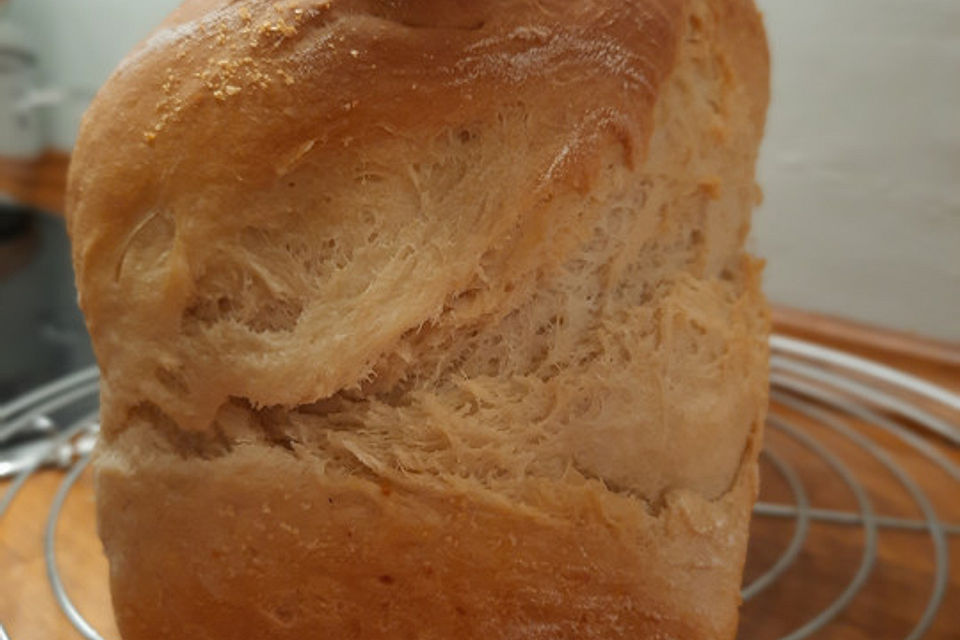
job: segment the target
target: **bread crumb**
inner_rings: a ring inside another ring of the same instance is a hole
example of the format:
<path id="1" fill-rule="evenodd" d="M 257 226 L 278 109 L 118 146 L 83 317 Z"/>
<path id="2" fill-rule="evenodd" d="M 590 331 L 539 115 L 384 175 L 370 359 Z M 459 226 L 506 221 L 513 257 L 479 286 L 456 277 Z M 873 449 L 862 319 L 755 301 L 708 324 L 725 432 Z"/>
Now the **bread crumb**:
<path id="1" fill-rule="evenodd" d="M 280 18 L 277 24 L 278 29 L 284 36 L 291 37 L 297 33 L 296 27 L 287 23 L 283 18 Z"/>
<path id="2" fill-rule="evenodd" d="M 725 143 L 729 137 L 729 129 L 725 122 L 720 118 L 716 117 L 709 127 L 710 134 L 720 143 Z"/>
<path id="3" fill-rule="evenodd" d="M 144 140 L 147 144 L 152 146 L 156 139 L 158 135 L 154 132 L 144 132 L 143 136 Z"/>
<path id="4" fill-rule="evenodd" d="M 721 177 L 717 175 L 712 175 L 701 178 L 698 185 L 700 189 L 706 196 L 712 200 L 717 200 L 722 196 L 723 184 Z"/>

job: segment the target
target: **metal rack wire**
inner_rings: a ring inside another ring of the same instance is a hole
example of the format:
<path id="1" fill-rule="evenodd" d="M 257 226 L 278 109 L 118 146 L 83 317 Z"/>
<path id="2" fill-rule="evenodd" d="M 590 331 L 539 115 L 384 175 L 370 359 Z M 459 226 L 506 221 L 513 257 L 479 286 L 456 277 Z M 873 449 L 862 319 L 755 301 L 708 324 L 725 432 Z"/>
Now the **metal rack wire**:
<path id="1" fill-rule="evenodd" d="M 781 640 L 803 640 L 825 629 L 846 610 L 862 590 L 877 563 L 879 531 L 894 530 L 927 533 L 934 546 L 934 570 L 925 608 L 904 640 L 920 639 L 931 628 L 945 600 L 950 574 L 949 537 L 960 537 L 960 524 L 944 522 L 922 487 L 888 450 L 847 422 L 851 417 L 897 439 L 945 473 L 955 483 L 960 501 L 960 467 L 944 454 L 943 447 L 960 447 L 960 428 L 924 408 L 918 400 L 941 407 L 960 416 L 960 396 L 902 372 L 848 354 L 779 335 L 772 338 L 771 381 L 774 404 L 767 426 L 821 459 L 854 496 L 859 509 L 847 511 L 814 508 L 803 481 L 790 461 L 770 447 L 762 455 L 793 493 L 792 504 L 757 502 L 754 517 L 795 521 L 791 540 L 772 566 L 742 589 L 743 600 L 749 602 L 779 581 L 800 556 L 813 524 L 820 523 L 861 527 L 864 535 L 858 568 L 838 597 L 804 623 L 784 636 Z M 44 547 L 47 575 L 56 601 L 80 636 L 89 640 L 103 640 L 73 604 L 61 578 L 56 557 L 56 529 L 63 504 L 88 463 L 98 430 L 95 402 L 99 379 L 95 367 L 75 374 L 25 395 L 0 409 L 0 451 L 0 477 L 14 478 L 0 501 L 1 520 L 19 491 L 37 470 L 51 465 L 68 470 L 51 504 L 45 534 Z M 863 450 L 899 482 L 922 513 L 922 520 L 880 516 L 854 470 L 831 448 L 788 416 L 783 409 L 811 420 Z M 10 640 L 1 624 L 0 640 Z"/>

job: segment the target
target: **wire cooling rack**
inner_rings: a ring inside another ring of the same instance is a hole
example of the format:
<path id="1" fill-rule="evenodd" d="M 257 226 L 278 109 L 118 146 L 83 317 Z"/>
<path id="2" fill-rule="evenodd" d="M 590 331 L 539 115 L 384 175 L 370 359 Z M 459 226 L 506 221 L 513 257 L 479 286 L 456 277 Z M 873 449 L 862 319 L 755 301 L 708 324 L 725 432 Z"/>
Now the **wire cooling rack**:
<path id="1" fill-rule="evenodd" d="M 802 617 L 798 625 L 776 635 L 784 640 L 798 640 L 830 633 L 857 602 L 878 565 L 878 539 L 883 532 L 900 532 L 921 536 L 933 545 L 925 604 L 907 631 L 888 637 L 915 640 L 925 636 L 943 612 L 951 581 L 950 543 L 960 541 L 960 525 L 942 517 L 926 489 L 900 461 L 904 450 L 940 472 L 956 505 L 960 508 L 960 466 L 951 459 L 960 447 L 960 429 L 954 423 L 960 415 L 960 396 L 902 372 L 839 351 L 781 336 L 772 337 L 771 379 L 773 406 L 768 420 L 767 445 L 761 456 L 765 484 L 778 482 L 786 487 L 787 501 L 758 501 L 754 511 L 754 527 L 778 521 L 792 522 L 792 531 L 778 556 L 743 586 L 745 624 L 752 619 L 751 604 L 785 586 L 811 544 L 814 527 L 825 526 L 860 530 L 859 558 L 844 586 L 815 611 L 798 613 L 789 601 L 774 598 L 774 605 L 792 609 L 791 618 Z M 4 516 L 19 491 L 37 470 L 53 466 L 67 471 L 51 504 L 45 531 L 44 550 L 47 576 L 56 601 L 79 635 L 90 640 L 103 640 L 70 599 L 58 568 L 56 550 L 58 518 L 72 488 L 87 466 L 98 433 L 97 412 L 98 371 L 93 367 L 49 384 L 0 408 L 0 478 L 13 479 L 0 499 L 0 519 Z M 875 505 L 876 498 L 860 479 L 861 472 L 839 451 L 852 446 L 882 469 L 906 492 L 919 518 L 883 516 Z M 817 459 L 824 469 L 817 483 L 851 495 L 854 509 L 816 508 L 807 482 L 785 449 Z M 787 613 L 766 605 L 760 614 L 778 618 Z M 937 637 L 960 638 L 959 628 L 942 634 Z M 757 564 L 754 560 L 755 533 L 747 568 Z M 804 590 L 818 590 L 819 584 L 805 584 Z M 11 640 L 1 625 L 0 640 Z"/>

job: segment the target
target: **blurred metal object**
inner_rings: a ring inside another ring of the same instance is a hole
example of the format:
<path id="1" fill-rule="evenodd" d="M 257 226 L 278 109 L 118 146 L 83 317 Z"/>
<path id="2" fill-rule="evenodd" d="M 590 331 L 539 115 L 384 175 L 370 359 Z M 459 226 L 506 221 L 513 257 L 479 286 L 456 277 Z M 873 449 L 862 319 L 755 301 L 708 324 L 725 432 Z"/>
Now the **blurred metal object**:
<path id="1" fill-rule="evenodd" d="M 18 475 L 28 469 L 32 470 L 49 467 L 67 469 L 74 461 L 91 453 L 95 444 L 99 431 L 95 413 L 64 430 L 60 430 L 44 416 L 39 417 L 7 442 L 0 443 L 0 479 L 7 479 Z M 56 446 L 51 446 L 51 437 L 58 438 Z M 50 427 L 38 428 L 38 425 L 48 425 Z"/>
<path id="2" fill-rule="evenodd" d="M 775 405 L 767 425 L 821 460 L 856 499 L 857 512 L 814 508 L 794 464 L 778 451 L 767 448 L 762 454 L 784 479 L 795 499 L 789 504 L 757 502 L 754 517 L 795 520 L 796 525 L 789 543 L 770 568 L 743 589 L 743 599 L 748 602 L 779 581 L 800 555 L 813 522 L 864 529 L 864 540 L 858 566 L 841 593 L 802 625 L 783 636 L 783 640 L 803 640 L 826 628 L 840 616 L 863 589 L 878 562 L 878 533 L 886 529 L 928 535 L 933 545 L 933 569 L 927 602 L 904 640 L 918 640 L 931 628 L 948 592 L 950 565 L 948 537 L 960 537 L 960 523 L 943 522 L 925 491 L 892 454 L 871 437 L 847 424 L 850 417 L 861 421 L 877 432 L 899 439 L 915 453 L 941 469 L 955 484 L 960 497 L 960 467 L 943 454 L 942 446 L 956 446 L 956 421 L 936 418 L 909 398 L 918 395 L 940 405 L 959 419 L 960 395 L 882 365 L 806 342 L 775 336 L 771 341 L 773 355 L 771 380 Z M 56 558 L 56 527 L 64 501 L 89 462 L 89 452 L 97 432 L 95 412 L 60 427 L 49 417 L 76 403 L 88 402 L 97 395 L 98 371 L 93 367 L 47 385 L 0 408 L 0 444 L 21 441 L 30 443 L 16 464 L 17 475 L 0 502 L 0 519 L 20 489 L 40 466 L 47 464 L 70 468 L 51 505 L 45 535 L 45 556 L 48 578 L 57 602 L 78 633 L 89 640 L 103 640 L 72 603 L 61 579 Z M 909 519 L 879 515 L 857 473 L 828 444 L 794 421 L 790 414 L 799 415 L 859 448 L 892 475 L 909 495 L 923 518 Z M 898 421 L 876 409 L 896 412 L 909 421 Z M 10 640 L 1 627 L 0 640 Z"/>

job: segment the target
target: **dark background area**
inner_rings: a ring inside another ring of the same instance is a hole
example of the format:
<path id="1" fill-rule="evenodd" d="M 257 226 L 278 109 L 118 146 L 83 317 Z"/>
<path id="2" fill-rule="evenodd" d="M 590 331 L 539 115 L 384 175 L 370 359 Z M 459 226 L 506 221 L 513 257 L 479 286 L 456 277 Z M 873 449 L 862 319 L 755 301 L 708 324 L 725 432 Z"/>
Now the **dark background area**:
<path id="1" fill-rule="evenodd" d="M 92 364 L 94 360 L 82 316 L 77 306 L 69 243 L 62 218 L 30 208 L 7 203 L 0 205 L 0 404 L 39 385 Z"/>

